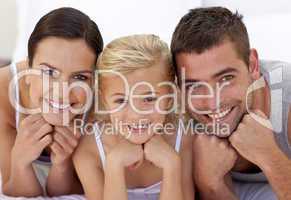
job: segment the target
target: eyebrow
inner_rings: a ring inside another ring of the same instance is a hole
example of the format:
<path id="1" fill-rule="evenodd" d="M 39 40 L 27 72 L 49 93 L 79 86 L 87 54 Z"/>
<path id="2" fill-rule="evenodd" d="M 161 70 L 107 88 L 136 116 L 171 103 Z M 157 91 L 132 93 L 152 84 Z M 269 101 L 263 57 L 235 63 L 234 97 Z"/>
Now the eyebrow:
<path id="1" fill-rule="evenodd" d="M 232 67 L 228 67 L 218 72 L 213 75 L 212 74 L 212 78 L 216 78 L 228 73 L 235 72 L 239 71 L 235 68 Z"/>
<path id="2" fill-rule="evenodd" d="M 45 63 L 41 63 L 38 65 L 44 65 L 55 70 L 60 71 L 61 71 L 61 70 L 48 63 L 44 62 Z M 87 73 L 93 74 L 92 73 L 94 72 L 90 70 L 81 70 L 79 71 L 73 72 L 72 74 Z"/>
<path id="3" fill-rule="evenodd" d="M 45 62 L 38 64 L 41 65 L 45 65 L 50 68 L 58 70 L 58 69 L 50 64 L 49 64 Z"/>
<path id="4" fill-rule="evenodd" d="M 212 78 L 216 78 L 228 73 L 234 72 L 238 72 L 239 71 L 235 68 L 231 67 L 228 67 L 222 70 L 217 72 L 210 77 Z M 193 79 L 189 78 L 191 79 L 187 79 L 186 78 L 185 83 L 190 83 L 201 82 L 201 80 Z"/>
<path id="5" fill-rule="evenodd" d="M 92 74 L 94 72 L 90 70 L 81 70 L 79 71 L 73 72 L 73 74 L 83 73 L 87 73 Z"/>

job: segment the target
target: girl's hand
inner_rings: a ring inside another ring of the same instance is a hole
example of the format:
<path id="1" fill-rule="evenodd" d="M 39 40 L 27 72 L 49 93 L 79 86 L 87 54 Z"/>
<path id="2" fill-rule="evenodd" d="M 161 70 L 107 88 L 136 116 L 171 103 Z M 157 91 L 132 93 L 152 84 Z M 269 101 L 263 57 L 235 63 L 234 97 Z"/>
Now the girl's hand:
<path id="1" fill-rule="evenodd" d="M 144 158 L 142 146 L 140 145 L 133 144 L 129 142 L 125 139 L 124 139 L 123 140 L 122 139 L 111 152 L 110 151 L 107 157 L 107 162 L 113 163 L 114 164 L 119 167 L 123 168 L 128 167 L 132 169 L 137 168 L 143 161 L 143 156 Z"/>
<path id="2" fill-rule="evenodd" d="M 21 166 L 25 167 L 29 166 L 32 162 L 38 158 L 42 152 L 52 141 L 52 137 L 50 133 L 53 131 L 53 127 L 49 124 L 42 118 L 41 114 L 33 114 L 35 115 L 30 115 L 25 118 L 20 122 L 19 129 L 11 154 L 13 164 L 18 163 L 17 165 L 21 165 Z"/>
<path id="3" fill-rule="evenodd" d="M 74 151 L 78 145 L 79 141 L 81 135 L 79 131 L 76 131 L 76 133 L 74 133 L 74 129 L 72 126 L 68 127 L 62 126 L 55 126 L 53 134 L 53 142 L 50 147 L 51 151 L 51 159 L 53 166 L 57 166 L 60 167 L 71 163 L 71 157 Z"/>
<path id="4" fill-rule="evenodd" d="M 180 158 L 176 151 L 163 139 L 161 135 L 155 135 L 145 144 L 144 149 L 145 159 L 151 162 L 158 167 L 163 169 L 167 169 L 172 167 L 176 167 L 177 164 L 180 164 Z"/>

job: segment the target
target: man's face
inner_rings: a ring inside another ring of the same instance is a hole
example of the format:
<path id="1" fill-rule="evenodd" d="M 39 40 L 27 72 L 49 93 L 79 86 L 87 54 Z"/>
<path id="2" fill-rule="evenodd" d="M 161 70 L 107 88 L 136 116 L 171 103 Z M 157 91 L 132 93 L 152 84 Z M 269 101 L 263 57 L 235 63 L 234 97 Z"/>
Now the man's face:
<path id="1" fill-rule="evenodd" d="M 249 66 L 239 57 L 233 45 L 230 41 L 226 41 L 221 44 L 208 50 L 207 50 L 200 54 L 194 53 L 180 53 L 176 55 L 176 60 L 180 77 L 183 72 L 185 72 L 185 80 L 182 76 L 182 82 L 185 81 L 186 104 L 189 114 L 200 123 L 204 125 L 216 125 L 214 126 L 206 126 L 205 131 L 210 127 L 220 127 L 217 129 L 211 129 L 212 133 L 222 137 L 227 137 L 235 130 L 246 111 L 246 93 L 249 86 L 259 75 L 258 66 L 255 66 L 254 62 L 250 62 Z M 248 102 L 250 108 L 252 98 L 249 94 Z M 221 127 L 227 128 L 228 131 L 221 133 Z"/>

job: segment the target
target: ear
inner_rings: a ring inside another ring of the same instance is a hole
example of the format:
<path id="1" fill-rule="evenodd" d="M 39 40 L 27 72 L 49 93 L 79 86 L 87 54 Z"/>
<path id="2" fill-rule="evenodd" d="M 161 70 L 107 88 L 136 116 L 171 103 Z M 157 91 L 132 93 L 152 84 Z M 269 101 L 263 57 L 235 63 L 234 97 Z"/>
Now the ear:
<path id="1" fill-rule="evenodd" d="M 261 75 L 260 74 L 260 70 L 258 54 L 256 50 L 257 49 L 250 49 L 249 62 L 249 67 L 248 65 L 249 70 L 249 74 L 250 73 L 252 78 L 255 80 L 259 79 Z"/>

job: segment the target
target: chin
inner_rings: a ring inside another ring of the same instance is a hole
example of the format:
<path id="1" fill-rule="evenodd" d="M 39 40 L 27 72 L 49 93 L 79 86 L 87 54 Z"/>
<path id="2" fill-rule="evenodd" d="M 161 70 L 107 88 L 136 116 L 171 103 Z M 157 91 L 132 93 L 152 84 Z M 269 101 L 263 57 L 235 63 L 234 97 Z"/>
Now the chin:
<path id="1" fill-rule="evenodd" d="M 142 136 L 136 136 L 132 135 L 128 138 L 126 138 L 128 141 L 134 144 L 140 145 L 145 143 L 150 140 L 152 136 L 148 136 L 150 135 L 145 136 L 141 135 Z"/>
<path id="2" fill-rule="evenodd" d="M 72 121 L 73 117 L 71 113 L 69 114 L 69 118 L 68 120 L 64 120 L 63 117 L 63 115 L 61 114 L 49 113 L 45 113 L 47 114 L 42 114 L 42 115 L 45 120 L 46 121 L 50 124 L 56 126 L 65 126 L 66 124 L 67 123 Z"/>

